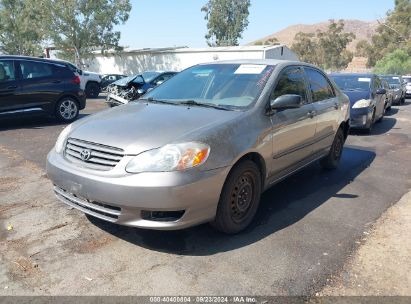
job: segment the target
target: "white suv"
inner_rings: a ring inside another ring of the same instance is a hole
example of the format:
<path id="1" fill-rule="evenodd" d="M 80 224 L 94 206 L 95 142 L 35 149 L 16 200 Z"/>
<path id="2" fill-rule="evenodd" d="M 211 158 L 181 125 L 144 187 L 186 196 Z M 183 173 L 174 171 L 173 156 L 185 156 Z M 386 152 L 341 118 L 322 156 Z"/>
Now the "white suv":
<path id="1" fill-rule="evenodd" d="M 409 76 L 404 76 L 402 77 L 404 82 L 406 83 L 405 87 L 406 91 L 405 97 L 408 98 L 410 98 L 411 96 L 411 75 L 407 75 Z"/>
<path id="2" fill-rule="evenodd" d="M 97 73 L 86 71 L 84 71 L 78 68 L 73 64 L 71 62 L 65 61 L 64 61 L 70 68 L 73 72 L 76 72 L 79 76 L 81 81 L 80 84 L 80 88 L 85 91 L 87 99 L 88 98 L 96 98 L 98 97 L 101 90 L 100 84 L 101 84 L 102 77 L 103 76 Z M 59 60 L 62 61 L 64 60 Z"/>

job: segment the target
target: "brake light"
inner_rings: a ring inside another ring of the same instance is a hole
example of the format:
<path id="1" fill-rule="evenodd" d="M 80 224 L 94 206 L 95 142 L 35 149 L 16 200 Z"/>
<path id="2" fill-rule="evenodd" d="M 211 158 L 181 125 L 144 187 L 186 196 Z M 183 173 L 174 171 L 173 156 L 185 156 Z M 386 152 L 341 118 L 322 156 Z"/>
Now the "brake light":
<path id="1" fill-rule="evenodd" d="M 80 77 L 77 75 L 75 76 L 74 77 L 71 82 L 75 84 L 79 85 L 81 81 Z"/>

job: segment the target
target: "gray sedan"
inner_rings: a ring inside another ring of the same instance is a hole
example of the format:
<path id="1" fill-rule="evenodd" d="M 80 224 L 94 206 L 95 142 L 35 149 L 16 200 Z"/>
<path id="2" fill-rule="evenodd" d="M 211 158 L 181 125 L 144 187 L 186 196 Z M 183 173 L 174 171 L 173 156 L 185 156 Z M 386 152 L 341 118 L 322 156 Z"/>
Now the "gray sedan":
<path id="1" fill-rule="evenodd" d="M 237 233 L 248 226 L 256 213 L 262 192 L 277 182 L 316 160 L 325 168 L 332 169 L 338 165 L 349 128 L 349 100 L 324 73 L 314 66 L 299 62 L 271 60 L 240 60 L 197 65 L 182 72 L 134 102 L 87 117 L 70 125 L 63 130 L 47 159 L 47 174 L 53 182 L 55 194 L 62 202 L 100 219 L 123 225 L 154 229 L 179 229 L 207 222 L 225 233 Z"/>

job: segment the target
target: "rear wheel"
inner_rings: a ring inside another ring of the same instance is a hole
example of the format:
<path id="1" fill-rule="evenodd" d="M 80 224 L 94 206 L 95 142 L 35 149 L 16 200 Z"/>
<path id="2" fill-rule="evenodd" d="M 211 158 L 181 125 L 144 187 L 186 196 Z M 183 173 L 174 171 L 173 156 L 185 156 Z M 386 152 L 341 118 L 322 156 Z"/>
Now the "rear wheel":
<path id="1" fill-rule="evenodd" d="M 99 84 L 94 82 L 89 82 L 91 83 L 87 83 L 85 91 L 88 98 L 97 98 L 100 92 L 100 86 Z"/>
<path id="2" fill-rule="evenodd" d="M 64 122 L 71 122 L 75 120 L 78 117 L 79 113 L 79 107 L 77 101 L 70 97 L 65 97 L 58 102 L 56 106 L 55 116 L 61 121 Z"/>
<path id="3" fill-rule="evenodd" d="M 218 230 L 228 234 L 235 234 L 245 229 L 250 224 L 254 217 L 258 208 L 261 194 L 261 175 L 259 169 L 255 163 L 249 160 L 246 160 L 235 166 L 229 175 L 224 185 L 220 198 L 215 219 L 211 224 L 215 228 Z"/>
<path id="4" fill-rule="evenodd" d="M 320 165 L 325 169 L 333 169 L 337 168 L 341 158 L 342 153 L 345 140 L 343 129 L 339 128 L 335 137 L 333 143 L 327 156 L 320 160 Z"/>

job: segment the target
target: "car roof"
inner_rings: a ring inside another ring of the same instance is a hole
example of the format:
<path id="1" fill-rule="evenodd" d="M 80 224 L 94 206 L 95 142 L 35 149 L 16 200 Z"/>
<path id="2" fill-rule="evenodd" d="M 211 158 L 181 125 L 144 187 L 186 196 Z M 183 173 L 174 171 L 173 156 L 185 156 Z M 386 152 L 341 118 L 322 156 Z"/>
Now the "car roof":
<path id="1" fill-rule="evenodd" d="M 50 59 L 51 58 L 44 58 L 28 56 L 14 55 L 0 55 L 0 59 L 15 59 L 32 60 L 45 62 L 52 63 L 59 63 L 66 62 L 66 61 Z"/>
<path id="2" fill-rule="evenodd" d="M 373 77 L 378 75 L 371 73 L 331 73 L 328 75 L 333 76 L 344 76 L 361 77 Z"/>

